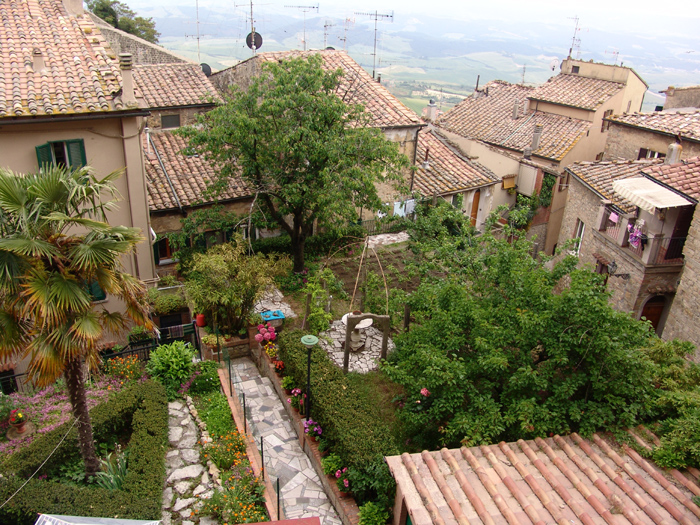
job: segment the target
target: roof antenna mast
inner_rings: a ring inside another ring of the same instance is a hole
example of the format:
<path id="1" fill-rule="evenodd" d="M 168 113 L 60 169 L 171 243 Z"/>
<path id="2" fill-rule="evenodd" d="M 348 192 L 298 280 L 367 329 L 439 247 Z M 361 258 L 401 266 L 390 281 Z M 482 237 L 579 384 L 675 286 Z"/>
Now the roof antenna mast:
<path id="1" fill-rule="evenodd" d="M 295 8 L 301 10 L 303 13 L 303 50 L 305 51 L 307 50 L 306 29 L 306 23 L 305 25 L 306 18 L 306 13 L 315 10 L 317 13 L 319 9 L 319 4 L 314 6 L 298 5 L 285 5 L 284 8 Z"/>
<path id="2" fill-rule="evenodd" d="M 575 27 L 573 36 L 571 46 L 569 50 L 568 58 L 571 59 L 572 55 L 574 49 L 577 49 L 580 55 L 580 38 L 577 37 L 578 32 L 580 31 L 579 22 L 579 18 L 576 14 L 574 17 L 569 17 L 569 19 L 575 20 Z"/>
<path id="3" fill-rule="evenodd" d="M 368 12 L 355 12 L 356 15 L 363 15 L 368 16 L 375 21 L 374 36 L 373 66 L 372 77 L 375 78 L 376 62 L 377 50 L 377 26 L 379 18 L 385 19 L 389 19 L 393 23 L 394 13 L 392 10 L 391 14 L 381 14 L 376 11 L 374 13 Z"/>
<path id="4" fill-rule="evenodd" d="M 339 37 L 337 38 L 343 42 L 343 47 L 344 51 L 347 51 L 347 36 L 348 30 L 350 25 L 354 25 L 356 19 L 352 18 L 346 18 L 344 24 L 344 35 L 343 37 Z"/>

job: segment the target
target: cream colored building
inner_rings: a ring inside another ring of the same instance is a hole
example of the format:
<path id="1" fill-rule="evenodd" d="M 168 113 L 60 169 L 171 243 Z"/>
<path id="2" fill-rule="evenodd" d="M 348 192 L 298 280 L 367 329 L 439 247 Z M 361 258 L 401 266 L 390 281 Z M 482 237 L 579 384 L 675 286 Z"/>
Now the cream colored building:
<path id="1" fill-rule="evenodd" d="M 85 12 L 81 0 L 46 0 L 42 2 L 13 2 L 3 6 L 13 16 L 13 23 L 0 26 L 0 58 L 6 74 L 0 82 L 0 164 L 5 168 L 21 173 L 37 172 L 44 162 L 70 166 L 91 165 L 99 176 L 123 169 L 123 175 L 115 182 L 121 198 L 118 209 L 108 212 L 110 224 L 140 228 L 144 236 L 135 253 L 123 259 L 124 270 L 149 284 L 155 277 L 142 149 L 140 135 L 148 112 L 138 106 L 133 89 L 131 55 L 122 55 L 119 61 Z M 122 306 L 108 295 L 103 304 L 108 309 L 118 309 Z"/>

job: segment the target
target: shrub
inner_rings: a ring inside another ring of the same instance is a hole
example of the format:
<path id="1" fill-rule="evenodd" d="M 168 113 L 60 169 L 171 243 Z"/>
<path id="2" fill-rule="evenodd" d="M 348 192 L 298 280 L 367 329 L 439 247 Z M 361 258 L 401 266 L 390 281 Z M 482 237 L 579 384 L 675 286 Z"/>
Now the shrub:
<path id="1" fill-rule="evenodd" d="M 331 361 L 323 350 L 317 347 L 312 350 L 311 367 L 312 417 L 323 426 L 323 434 L 348 470 L 353 492 L 359 502 L 373 500 L 388 507 L 393 500 L 395 487 L 390 472 L 383 460 L 383 456 L 399 454 L 399 450 L 389 426 L 369 403 L 354 388 L 340 369 Z M 303 333 L 299 331 L 284 331 L 278 338 L 280 353 L 286 364 L 286 372 L 298 384 L 305 384 L 307 351 L 300 340 Z"/>
<path id="2" fill-rule="evenodd" d="M 221 435 L 217 434 L 213 436 L 213 441 L 207 444 L 204 448 L 204 457 L 211 460 L 220 470 L 227 470 L 237 465 L 246 459 L 246 443 L 244 437 L 236 430 L 230 430 L 225 434 Z"/>
<path id="3" fill-rule="evenodd" d="M 10 413 L 14 408 L 14 403 L 11 397 L 0 392 L 0 422 L 3 422 L 9 419 Z"/>
<path id="4" fill-rule="evenodd" d="M 389 512 L 372 501 L 366 503 L 359 508 L 359 525 L 385 525 L 389 519 Z"/>
<path id="5" fill-rule="evenodd" d="M 322 466 L 324 474 L 329 475 L 333 475 L 337 471 L 341 469 L 343 464 L 342 459 L 336 454 L 332 453 L 327 456 L 321 459 Z"/>
<path id="6" fill-rule="evenodd" d="M 208 396 L 203 397 L 199 402 L 201 407 L 198 413 L 206 425 L 211 436 L 222 436 L 226 434 L 233 428 L 235 428 L 227 398 L 219 392 L 215 392 Z"/>
<path id="7" fill-rule="evenodd" d="M 187 303 L 184 294 L 182 290 L 163 291 L 157 288 L 149 288 L 147 292 L 148 296 L 148 300 L 154 311 L 158 315 L 167 315 L 181 310 L 187 306 Z"/>
<path id="8" fill-rule="evenodd" d="M 108 490 L 97 486 L 81 487 L 32 478 L 0 511 L 0 523 L 27 525 L 34 524 L 38 512 L 63 515 L 102 516 L 137 519 L 159 519 L 161 515 L 162 488 L 165 474 L 165 453 L 167 444 L 168 420 L 166 396 L 162 385 L 151 381 L 131 385 L 90 411 L 94 435 L 98 444 L 111 440 L 115 434 L 131 433 L 129 450 L 139 452 L 131 453 L 127 473 L 121 490 Z M 38 476 L 58 471 L 61 466 L 79 458 L 76 427 L 71 429 L 64 441 L 60 442 L 73 423 L 69 422 L 45 434 L 5 460 L 2 467 L 4 477 L 0 479 L 0 500 L 6 501 L 36 469 Z M 44 466 L 40 465 L 56 449 Z"/>
<path id="9" fill-rule="evenodd" d="M 124 382 L 129 382 L 138 378 L 141 377 L 142 371 L 141 364 L 139 361 L 138 356 L 132 355 L 133 356 L 123 357 L 119 356 L 106 360 L 103 365 L 103 372 L 107 375 L 118 379 Z"/>
<path id="10" fill-rule="evenodd" d="M 146 367 L 148 374 L 163 384 L 165 388 L 169 400 L 171 401 L 175 399 L 182 384 L 190 378 L 194 366 L 192 361 L 194 356 L 194 351 L 190 345 L 180 341 L 175 341 L 171 343 L 159 346 L 156 350 L 151 353 L 150 360 Z"/>
<path id="11" fill-rule="evenodd" d="M 201 361 L 195 365 L 195 373 L 200 372 L 192 381 L 189 390 L 192 394 L 199 395 L 205 395 L 219 390 L 220 384 L 218 373 L 218 364 L 214 361 Z"/>

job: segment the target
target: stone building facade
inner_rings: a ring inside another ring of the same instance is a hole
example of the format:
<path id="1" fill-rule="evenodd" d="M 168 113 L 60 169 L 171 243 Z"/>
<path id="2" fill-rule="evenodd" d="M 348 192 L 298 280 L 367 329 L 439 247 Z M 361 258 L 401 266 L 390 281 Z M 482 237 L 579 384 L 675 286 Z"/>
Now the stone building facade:
<path id="1" fill-rule="evenodd" d="M 666 100 L 664 104 L 664 110 L 675 108 L 700 108 L 700 86 L 693 86 L 678 88 L 674 88 L 672 86 L 661 92 L 666 95 Z"/>

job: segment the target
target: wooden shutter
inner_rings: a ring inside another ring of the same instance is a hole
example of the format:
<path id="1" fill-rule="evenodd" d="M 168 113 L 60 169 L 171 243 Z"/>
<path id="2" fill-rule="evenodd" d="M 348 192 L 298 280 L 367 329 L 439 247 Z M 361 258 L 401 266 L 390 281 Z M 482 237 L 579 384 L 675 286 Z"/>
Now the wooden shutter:
<path id="1" fill-rule="evenodd" d="M 53 155 L 50 143 L 46 143 L 35 147 L 39 169 L 43 169 L 47 165 L 53 165 L 54 163 Z"/>
<path id="2" fill-rule="evenodd" d="M 159 265 L 160 263 L 160 256 L 159 243 L 157 242 L 152 245 L 153 251 L 154 261 L 155 265 Z"/>
<path id="3" fill-rule="evenodd" d="M 69 167 L 73 169 L 81 168 L 87 164 L 84 146 L 84 141 L 81 139 L 67 140 L 65 142 L 68 159 Z"/>

